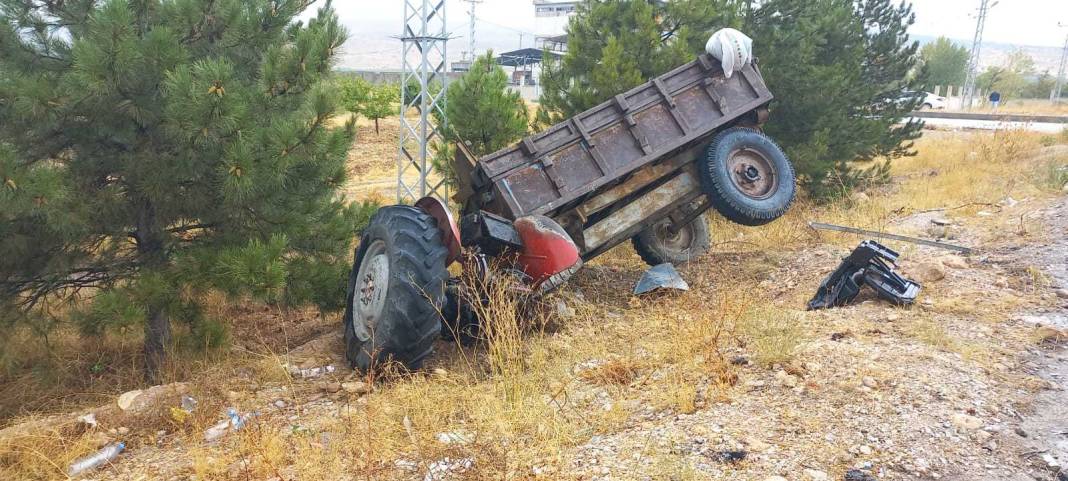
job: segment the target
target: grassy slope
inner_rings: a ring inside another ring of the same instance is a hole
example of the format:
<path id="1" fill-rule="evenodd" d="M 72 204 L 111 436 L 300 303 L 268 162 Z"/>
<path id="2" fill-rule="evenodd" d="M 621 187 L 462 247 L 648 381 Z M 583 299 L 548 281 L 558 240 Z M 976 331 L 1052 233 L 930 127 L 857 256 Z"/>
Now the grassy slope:
<path id="1" fill-rule="evenodd" d="M 567 473 L 569 457 L 593 436 L 625 432 L 645 412 L 692 413 L 746 401 L 752 395 L 737 383 L 744 369 L 729 362 L 734 355 L 747 355 L 763 370 L 803 376 L 813 340 L 839 330 L 844 320 L 831 316 L 807 314 L 799 310 L 837 254 L 815 260 L 805 252 L 840 252 L 858 242 L 851 236 L 819 234 L 804 226 L 811 219 L 875 229 L 909 230 L 895 223 L 915 212 L 949 207 L 944 216 L 974 223 L 983 238 L 960 240 L 972 244 L 996 243 L 1009 231 L 1028 241 L 1040 238 L 1043 229 L 1034 220 L 977 216 L 1006 197 L 1041 200 L 1056 195 L 1050 164 L 1065 164 L 1066 155 L 1035 159 L 1029 153 L 1053 139 L 1022 133 L 931 133 L 919 142 L 920 155 L 894 162 L 894 182 L 823 207 L 802 201 L 785 218 L 765 228 L 749 229 L 712 218 L 715 254 L 683 268 L 693 291 L 674 296 L 635 298 L 627 291 L 644 268 L 629 246 L 620 247 L 592 263 L 544 309 L 520 315 L 502 293 L 491 308 L 495 337 L 488 350 L 444 345 L 425 372 L 390 378 L 371 395 L 322 394 L 318 385 L 289 378 L 282 367 L 288 351 L 308 339 L 332 337 L 337 317 L 318 318 L 312 313 L 218 304 L 215 314 L 231 319 L 233 336 L 241 349 L 191 355 L 173 366 L 172 379 L 190 380 L 202 405 L 193 419 L 176 420 L 165 407 L 141 419 L 108 419 L 103 428 L 128 427 L 131 453 L 109 476 L 197 475 L 197 479 L 335 479 L 342 473 L 360 480 L 412 477 L 394 463 L 400 458 L 422 466 L 442 457 L 477 459 L 472 477 L 490 480 L 539 472 Z M 21 364 L 0 383 L 0 411 L 43 414 L 105 402 L 129 387 L 136 368 L 137 335 L 132 333 L 89 344 L 63 333 L 50 341 L 59 348 L 49 361 L 31 341 L 15 355 Z M 975 364 L 989 363 L 1000 347 L 978 340 L 961 338 L 935 320 L 942 313 L 979 320 L 1003 316 L 1037 296 L 1037 286 L 1021 295 L 1004 295 L 982 305 L 979 296 L 941 296 L 931 311 L 905 315 L 901 335 L 915 339 L 930 350 L 956 352 Z M 67 427 L 0 437 L 0 479 L 59 479 L 67 463 L 110 436 Z M 364 125 L 353 155 L 352 197 L 371 195 L 390 197 L 395 121 L 386 121 L 380 137 Z M 305 409 L 265 410 L 262 423 L 216 446 L 205 446 L 198 437 L 224 405 L 261 410 L 276 398 Z M 684 479 L 689 468 L 657 452 L 656 471 Z M 469 445 L 442 444 L 435 439 L 443 431 L 473 434 Z M 560 320 L 553 303 L 557 298 L 575 310 L 574 316 Z"/>

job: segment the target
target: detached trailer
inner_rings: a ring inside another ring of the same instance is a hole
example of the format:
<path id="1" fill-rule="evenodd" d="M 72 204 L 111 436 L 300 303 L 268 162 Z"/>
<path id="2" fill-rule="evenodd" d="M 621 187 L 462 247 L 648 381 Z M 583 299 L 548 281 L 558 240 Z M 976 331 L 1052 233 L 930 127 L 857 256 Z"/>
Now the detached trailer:
<path id="1" fill-rule="evenodd" d="M 476 160 L 461 144 L 455 164 L 460 186 L 455 199 L 463 210 L 458 225 L 447 207 L 431 197 L 422 199 L 413 206 L 387 206 L 375 213 L 356 250 L 344 320 L 348 360 L 361 371 L 389 358 L 416 369 L 430 353 L 442 330 L 443 306 L 460 302 L 450 288 L 449 265 L 467 255 L 485 266 L 487 258 L 498 258 L 523 272 L 533 293 L 544 293 L 566 282 L 585 262 L 630 239 L 641 258 L 649 264 L 682 263 L 709 250 L 709 230 L 702 215 L 712 207 L 732 222 L 752 226 L 767 224 L 784 214 L 795 198 L 795 171 L 779 147 L 760 130 L 768 118 L 768 103 L 773 99 L 755 63 L 747 64 L 728 78 L 715 58 L 705 55 L 512 146 Z"/>

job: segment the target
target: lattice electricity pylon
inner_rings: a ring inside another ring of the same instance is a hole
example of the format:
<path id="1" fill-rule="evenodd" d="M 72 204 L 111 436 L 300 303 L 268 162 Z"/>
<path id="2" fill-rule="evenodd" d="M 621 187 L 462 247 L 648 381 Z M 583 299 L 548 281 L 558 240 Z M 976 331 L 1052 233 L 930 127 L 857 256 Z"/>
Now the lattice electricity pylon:
<path id="1" fill-rule="evenodd" d="M 962 110 L 971 110 L 978 76 L 979 61 L 981 54 L 985 23 L 987 19 L 990 8 L 995 6 L 1000 2 L 996 0 L 992 3 L 988 0 L 981 0 L 977 18 L 975 35 L 974 37 L 969 59 L 968 70 L 962 96 Z"/>
<path id="2" fill-rule="evenodd" d="M 444 177 L 432 178 L 431 143 L 436 140 L 443 141 L 442 131 L 445 125 L 437 125 L 433 120 L 435 113 L 445 124 L 445 108 L 447 44 L 448 39 L 445 14 L 446 0 L 405 0 L 402 56 L 403 60 L 401 83 L 402 103 L 400 113 L 400 131 L 398 165 L 398 203 L 411 203 L 430 194 L 446 202 L 448 194 Z M 414 108 L 418 110 L 419 116 L 417 120 L 408 118 L 406 114 Z M 406 178 L 407 173 L 418 171 L 418 179 Z"/>

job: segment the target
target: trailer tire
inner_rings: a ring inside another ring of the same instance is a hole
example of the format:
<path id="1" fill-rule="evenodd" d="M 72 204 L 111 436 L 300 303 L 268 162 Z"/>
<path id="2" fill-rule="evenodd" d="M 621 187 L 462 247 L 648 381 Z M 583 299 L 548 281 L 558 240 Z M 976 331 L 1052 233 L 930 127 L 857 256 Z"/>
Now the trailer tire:
<path id="1" fill-rule="evenodd" d="M 701 178 L 704 189 L 715 209 L 730 221 L 749 226 L 758 226 L 766 224 L 780 217 L 788 210 L 796 195 L 795 176 L 794 169 L 779 146 L 762 132 L 750 129 L 736 127 L 721 132 L 711 143 L 701 164 Z"/>
<path id="2" fill-rule="evenodd" d="M 346 356 L 353 368 L 366 372 L 391 360 L 416 370 L 433 349 L 433 344 L 442 331 L 440 309 L 445 300 L 445 286 L 448 275 L 446 260 L 448 252 L 434 218 L 419 208 L 398 205 L 382 207 L 372 217 L 356 250 L 347 292 L 346 310 L 344 315 Z"/>
<path id="3" fill-rule="evenodd" d="M 710 234 L 707 219 L 702 215 L 683 228 L 673 236 L 666 230 L 671 224 L 671 220 L 666 218 L 652 225 L 631 239 L 634 249 L 642 260 L 650 266 L 655 266 L 665 263 L 682 264 L 707 253 L 710 247 Z"/>

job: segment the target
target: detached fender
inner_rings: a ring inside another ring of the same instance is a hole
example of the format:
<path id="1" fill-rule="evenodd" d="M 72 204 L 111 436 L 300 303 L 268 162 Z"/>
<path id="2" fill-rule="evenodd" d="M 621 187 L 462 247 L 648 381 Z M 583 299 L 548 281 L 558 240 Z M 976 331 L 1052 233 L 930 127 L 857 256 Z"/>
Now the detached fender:
<path id="1" fill-rule="evenodd" d="M 518 218 L 514 223 L 514 227 L 522 241 L 523 246 L 517 259 L 522 269 L 532 280 L 534 288 L 537 292 L 544 293 L 552 290 L 566 282 L 582 265 L 582 260 L 577 246 L 564 229 L 555 221 L 545 216 L 536 215 Z"/>

